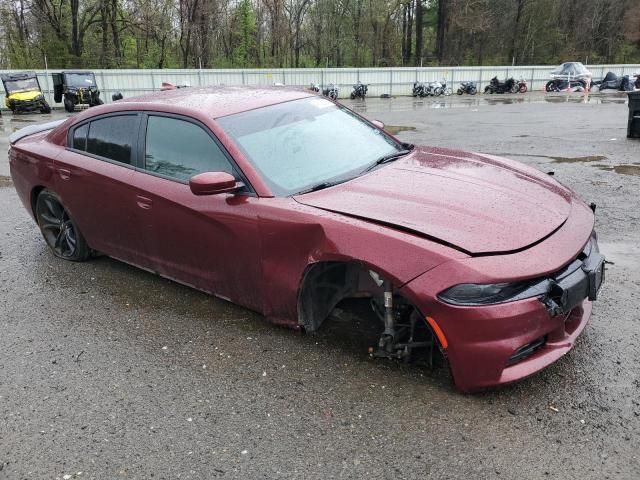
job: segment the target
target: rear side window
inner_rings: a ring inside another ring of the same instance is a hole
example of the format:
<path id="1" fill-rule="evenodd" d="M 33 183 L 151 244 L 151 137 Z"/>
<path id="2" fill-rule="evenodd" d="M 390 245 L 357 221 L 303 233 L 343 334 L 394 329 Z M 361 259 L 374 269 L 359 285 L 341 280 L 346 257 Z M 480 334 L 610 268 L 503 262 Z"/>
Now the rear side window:
<path id="1" fill-rule="evenodd" d="M 132 148 L 137 131 L 138 118 L 137 115 L 120 115 L 118 116 L 112 116 L 91 121 L 89 125 L 89 129 L 86 142 L 86 151 L 95 155 L 126 164 L 131 164 L 131 156 Z"/>
<path id="2" fill-rule="evenodd" d="M 161 175 L 185 181 L 197 174 L 210 171 L 223 171 L 236 176 L 232 166 L 218 145 L 204 129 L 193 123 L 175 118 L 159 116 L 149 116 L 147 126 L 145 156 L 145 169 Z"/>
<path id="3" fill-rule="evenodd" d="M 89 124 L 88 123 L 76 128 L 73 132 L 72 143 L 71 147 L 78 150 L 86 151 L 86 139 L 89 128 Z"/>

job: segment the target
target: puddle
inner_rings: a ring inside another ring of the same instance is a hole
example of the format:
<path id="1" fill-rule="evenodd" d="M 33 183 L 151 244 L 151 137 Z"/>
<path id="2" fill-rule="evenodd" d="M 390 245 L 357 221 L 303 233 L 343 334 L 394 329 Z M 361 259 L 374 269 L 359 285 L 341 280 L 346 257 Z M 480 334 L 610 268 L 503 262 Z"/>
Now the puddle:
<path id="1" fill-rule="evenodd" d="M 7 176 L 0 176 L 0 188 L 5 187 L 9 187 L 13 185 L 11 177 Z"/>
<path id="2" fill-rule="evenodd" d="M 596 165 L 600 170 L 607 171 L 613 171 L 618 174 L 637 176 L 640 176 L 640 165 L 634 164 L 630 165 L 624 164 L 622 165 L 611 166 L 601 165 Z"/>
<path id="3" fill-rule="evenodd" d="M 525 157 L 544 158 L 551 159 L 555 163 L 586 163 L 591 162 L 602 161 L 607 160 L 607 156 L 597 155 L 577 157 L 567 157 L 544 155 L 540 154 L 518 153 L 491 153 L 494 155 L 505 157 Z M 596 166 L 606 166 L 603 164 L 599 164 Z"/>
<path id="4" fill-rule="evenodd" d="M 594 156 L 574 157 L 564 157 L 548 156 L 547 158 L 552 159 L 554 163 L 584 163 L 589 162 L 602 161 L 607 159 L 607 157 L 600 155 L 592 155 Z"/>
<path id="5" fill-rule="evenodd" d="M 632 243 L 620 242 L 611 243 L 599 240 L 599 246 L 600 250 L 605 256 L 607 260 L 611 261 L 615 264 L 606 268 L 618 268 L 622 267 L 634 270 L 640 269 L 640 251 L 637 244 Z"/>
<path id="6" fill-rule="evenodd" d="M 504 104 L 508 105 L 525 102 L 525 97 L 495 97 L 493 98 L 483 98 L 487 103 L 491 105 Z"/>
<path id="7" fill-rule="evenodd" d="M 34 123 L 36 120 L 32 118 L 28 118 L 20 117 L 14 115 L 11 119 L 10 121 L 13 123 L 23 122 L 26 123 Z"/>
<path id="8" fill-rule="evenodd" d="M 417 127 L 409 126 L 408 126 L 386 125 L 385 124 L 384 130 L 388 133 L 392 135 L 396 135 L 400 132 L 405 131 L 415 131 Z"/>

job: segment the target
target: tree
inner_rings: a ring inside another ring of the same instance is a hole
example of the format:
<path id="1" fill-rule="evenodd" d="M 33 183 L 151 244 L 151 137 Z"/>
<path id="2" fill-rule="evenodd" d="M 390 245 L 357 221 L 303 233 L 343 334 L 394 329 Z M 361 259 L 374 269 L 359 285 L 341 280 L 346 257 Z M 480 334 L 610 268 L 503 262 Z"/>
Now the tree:
<path id="1" fill-rule="evenodd" d="M 235 32 L 234 39 L 233 60 L 235 66 L 245 67 L 252 65 L 252 59 L 256 54 L 256 34 L 257 30 L 256 23 L 256 15 L 249 0 L 242 0 L 237 8 L 233 27 Z"/>

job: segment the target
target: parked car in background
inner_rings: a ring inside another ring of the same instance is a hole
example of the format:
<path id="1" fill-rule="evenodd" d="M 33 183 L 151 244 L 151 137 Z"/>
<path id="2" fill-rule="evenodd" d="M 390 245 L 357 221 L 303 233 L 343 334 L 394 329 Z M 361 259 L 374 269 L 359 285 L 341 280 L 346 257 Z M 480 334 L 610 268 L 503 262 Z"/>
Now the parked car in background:
<path id="1" fill-rule="evenodd" d="M 31 71 L 18 73 L 4 74 L 0 76 L 5 92 L 5 104 L 12 112 L 16 113 L 38 111 L 41 113 L 50 113 L 51 109 L 42 91 L 36 73 Z"/>
<path id="2" fill-rule="evenodd" d="M 587 323 L 606 271 L 594 228 L 594 211 L 568 189 L 549 176 L 517 162 L 495 156 L 404 143 L 385 132 L 380 122 L 371 122 L 344 107 L 303 89 L 221 87 L 171 90 L 123 100 L 88 110 L 60 122 L 22 129 L 10 137 L 9 163 L 14 185 L 25 208 L 34 217 L 52 254 L 68 261 L 85 261 L 97 251 L 262 313 L 272 322 L 315 333 L 341 300 L 354 297 L 367 303 L 370 322 L 378 325 L 379 339 L 371 351 L 373 356 L 407 361 L 438 350 L 444 353 L 456 386 L 464 392 L 509 383 L 537 372 L 567 353 Z"/>

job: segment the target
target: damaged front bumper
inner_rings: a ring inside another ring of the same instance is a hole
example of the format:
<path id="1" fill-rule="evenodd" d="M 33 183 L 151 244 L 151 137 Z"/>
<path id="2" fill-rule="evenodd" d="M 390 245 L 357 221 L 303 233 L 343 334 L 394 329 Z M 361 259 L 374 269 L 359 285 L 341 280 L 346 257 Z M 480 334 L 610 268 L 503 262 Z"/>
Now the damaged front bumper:
<path id="1" fill-rule="evenodd" d="M 423 314 L 435 319 L 448 342 L 447 356 L 456 387 L 463 391 L 472 391 L 513 382 L 533 374 L 553 363 L 570 350 L 589 319 L 594 301 L 605 278 L 605 260 L 598 250 L 596 233 L 588 234 L 585 230 L 593 227 L 592 219 L 586 224 L 587 215 L 582 208 L 557 237 L 550 239 L 548 244 L 515 255 L 490 259 L 471 259 L 478 279 L 483 281 L 481 270 L 477 269 L 478 264 L 494 266 L 495 273 L 489 277 L 493 280 L 504 272 L 530 268 L 537 263 L 544 269 L 552 264 L 569 248 L 569 240 L 583 234 L 590 239 L 581 252 L 570 263 L 531 282 L 529 288 L 514 299 L 498 304 L 465 306 L 448 303 L 438 298 L 444 284 L 439 278 L 450 273 L 448 282 L 461 283 L 455 279 L 471 276 L 472 272 L 454 264 L 431 271 L 406 285 L 402 290 L 413 301 Z"/>

